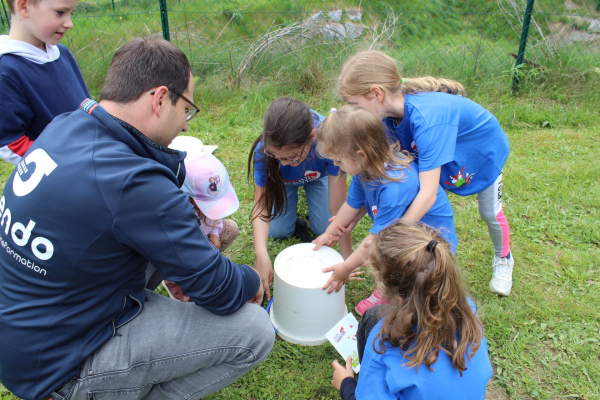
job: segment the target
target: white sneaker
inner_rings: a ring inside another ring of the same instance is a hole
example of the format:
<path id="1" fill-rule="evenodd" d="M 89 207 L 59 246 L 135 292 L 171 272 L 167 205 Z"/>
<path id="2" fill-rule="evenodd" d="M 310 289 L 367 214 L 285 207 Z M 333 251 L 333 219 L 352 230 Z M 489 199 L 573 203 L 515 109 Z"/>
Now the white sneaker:
<path id="1" fill-rule="evenodd" d="M 491 292 L 504 296 L 508 296 L 510 294 L 512 286 L 512 275 L 514 264 L 514 258 L 511 254 L 511 259 L 494 256 L 493 266 L 493 274 L 489 284 Z"/>

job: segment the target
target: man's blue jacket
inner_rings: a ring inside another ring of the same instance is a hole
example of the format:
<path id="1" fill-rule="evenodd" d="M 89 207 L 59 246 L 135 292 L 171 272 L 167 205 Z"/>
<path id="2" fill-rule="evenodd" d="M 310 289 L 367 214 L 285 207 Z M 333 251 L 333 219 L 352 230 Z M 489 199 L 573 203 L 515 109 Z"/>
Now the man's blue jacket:
<path id="1" fill-rule="evenodd" d="M 248 266 L 236 264 L 220 254 L 209 242 L 200 229 L 189 201 L 179 188 L 185 176 L 184 153 L 162 147 L 109 114 L 90 99 L 77 111 L 57 117 L 38 138 L 7 181 L 0 203 L 0 381 L 18 397 L 38 400 L 73 377 L 88 357 L 115 334 L 115 330 L 135 317 L 144 305 L 145 270 L 149 260 L 165 278 L 178 283 L 197 304 L 216 314 L 231 314 L 257 293 L 260 283 L 258 275 Z"/>

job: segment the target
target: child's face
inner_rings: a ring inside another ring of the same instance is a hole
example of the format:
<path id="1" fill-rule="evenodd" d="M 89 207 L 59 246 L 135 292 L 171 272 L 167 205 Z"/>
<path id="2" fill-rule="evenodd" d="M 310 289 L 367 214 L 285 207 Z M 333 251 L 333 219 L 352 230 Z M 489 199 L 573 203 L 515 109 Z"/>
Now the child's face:
<path id="1" fill-rule="evenodd" d="M 26 41 L 39 48 L 45 50 L 44 44 L 53 45 L 58 44 L 67 30 L 73 27 L 71 17 L 77 5 L 78 0 L 42 0 L 35 6 L 30 2 L 28 2 L 26 11 L 27 17 L 27 25 L 28 29 Z"/>
<path id="2" fill-rule="evenodd" d="M 345 172 L 351 175 L 358 175 L 364 171 L 364 170 L 357 161 L 343 157 L 338 158 L 334 158 L 334 164 L 339 167 Z"/>
<path id="3" fill-rule="evenodd" d="M 346 102 L 350 105 L 357 105 L 366 109 L 376 115 L 381 119 L 387 118 L 385 114 L 381 112 L 381 104 L 377 101 L 376 97 L 369 93 L 365 95 L 353 96 L 346 96 L 345 98 Z"/>

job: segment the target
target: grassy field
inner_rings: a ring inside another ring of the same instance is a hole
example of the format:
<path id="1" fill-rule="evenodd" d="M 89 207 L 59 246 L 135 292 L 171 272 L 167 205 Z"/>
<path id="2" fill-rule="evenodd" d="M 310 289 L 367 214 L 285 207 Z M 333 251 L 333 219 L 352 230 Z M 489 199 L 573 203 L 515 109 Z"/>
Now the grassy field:
<path id="1" fill-rule="evenodd" d="M 459 246 L 456 254 L 472 298 L 476 301 L 488 341 L 495 374 L 488 391 L 489 399 L 600 399 L 600 162 L 600 65 L 597 48 L 576 59 L 570 51 L 557 52 L 554 66 L 535 66 L 522 69 L 520 96 L 512 96 L 508 89 L 512 73 L 509 52 L 517 49 L 509 33 L 494 15 L 481 16 L 489 22 L 498 21 L 498 28 L 461 30 L 457 21 L 442 14 L 429 16 L 437 22 L 444 19 L 445 25 L 428 22 L 427 12 L 418 11 L 398 25 L 397 35 L 378 44 L 401 60 L 408 77 L 429 73 L 462 80 L 470 97 L 494 112 L 510 138 L 511 152 L 504 170 L 504 207 L 511 229 L 511 248 L 516 261 L 512 296 L 502 299 L 488 291 L 493 252 L 485 224 L 479 219 L 475 197 L 449 196 L 454 207 Z M 285 95 L 301 99 L 322 114 L 340 103 L 331 90 L 342 60 L 367 42 L 321 47 L 283 54 L 280 46 L 258 64 L 254 78 L 235 83 L 232 78 L 249 41 L 246 35 L 254 23 L 249 14 L 234 15 L 246 2 L 224 1 L 208 26 L 201 3 L 183 0 L 170 5 L 186 7 L 186 12 L 172 12 L 173 40 L 187 52 L 201 81 L 196 88 L 195 101 L 203 110 L 192 122 L 189 134 L 220 147 L 215 154 L 226 164 L 240 201 L 240 210 L 232 216 L 240 226 L 240 236 L 225 253 L 237 263 L 254 263 L 250 213 L 254 193 L 246 178 L 247 151 L 261 129 L 262 114 L 272 100 Z M 331 362 L 338 355 L 330 344 L 308 348 L 292 345 L 277 338 L 273 352 L 264 363 L 232 385 L 209 399 L 339 399 L 331 384 Z M 99 92 L 105 70 L 117 46 L 128 38 L 161 31 L 154 0 L 135 1 L 115 1 L 122 18 L 105 16 L 109 1 L 99 2 L 103 9 L 90 2 L 82 8 L 73 33 L 65 41 L 75 52 L 93 96 Z M 200 28 L 241 38 L 230 60 L 230 51 L 216 52 L 213 65 L 197 46 L 206 39 L 195 30 Z M 373 284 L 370 278 L 362 282 L 350 282 L 346 289 L 349 310 L 372 291 Z M 269 241 L 271 257 L 298 240 Z M 297 17 L 285 11 L 297 3 L 284 1 L 279 23 L 290 23 Z M 0 187 L 2 191 L 13 167 L 0 160 Z M 356 227 L 355 243 L 367 234 L 370 221 L 364 220 Z M 0 400 L 17 399 L 0 384 Z M 311 10 L 318 7 L 319 1 L 303 2 Z M 372 9 L 383 10 L 384 2 L 375 1 Z M 563 3 L 553 0 L 542 3 L 558 7 Z M 406 32 L 413 34 L 414 41 L 403 40 Z M 307 214 L 306 204 L 301 202 L 300 214 Z M 464 6 L 470 2 L 456 0 L 455 5 Z M 430 26 L 432 35 L 422 34 Z"/>
<path id="2" fill-rule="evenodd" d="M 488 341 L 495 374 L 489 390 L 489 398 L 498 399 L 600 399 L 600 363 L 600 318 L 598 312 L 600 301 L 600 164 L 596 161 L 600 148 L 600 111 L 597 99 L 600 79 L 593 73 L 570 77 L 571 90 L 559 89 L 560 79 L 550 79 L 526 83 L 522 97 L 511 97 L 502 84 L 495 91 L 490 87 L 471 90 L 472 97 L 496 114 L 510 137 L 511 153 L 504 171 L 504 206 L 511 228 L 511 247 L 516 261 L 513 292 L 510 297 L 501 298 L 488 292 L 491 270 L 492 248 L 485 225 L 479 218 L 475 197 L 449 197 L 454 207 L 459 244 L 457 256 L 471 295 L 476 301 Z M 246 179 L 247 150 L 261 129 L 261 114 L 272 99 L 286 94 L 300 98 L 322 113 L 339 104 L 325 81 L 319 89 L 307 94 L 297 85 L 258 84 L 234 90 L 222 90 L 226 80 L 214 79 L 199 84 L 194 97 L 204 110 L 192 123 L 189 134 L 199 137 L 206 143 L 220 145 L 216 154 L 227 166 L 241 203 L 240 209 L 233 217 L 241 227 L 240 237 L 225 254 L 239 263 L 253 263 L 251 226 L 249 218 L 253 192 Z M 300 347 L 277 339 L 273 352 L 265 362 L 233 385 L 210 397 L 214 399 L 332 399 L 338 396 L 331 386 L 331 361 L 338 356 L 332 346 Z M 372 280 L 350 282 L 346 290 L 349 309 L 371 292 Z M 297 239 L 269 242 L 272 257 Z M 3 161 L 0 165 L 0 181 L 3 188 L 12 168 Z M 364 219 L 357 228 L 356 240 L 367 233 L 369 222 Z M 6 389 L 1 388 L 0 399 L 16 399 Z M 307 213 L 304 202 L 299 213 Z"/>

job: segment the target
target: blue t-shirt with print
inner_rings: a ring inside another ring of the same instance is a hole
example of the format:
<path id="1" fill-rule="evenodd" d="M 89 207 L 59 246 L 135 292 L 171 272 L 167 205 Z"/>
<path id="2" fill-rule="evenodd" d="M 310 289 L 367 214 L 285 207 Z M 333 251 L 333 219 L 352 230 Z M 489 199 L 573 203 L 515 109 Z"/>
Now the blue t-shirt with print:
<path id="1" fill-rule="evenodd" d="M 369 215 L 373 221 L 373 226 L 370 230 L 372 234 L 377 234 L 396 220 L 402 217 L 420 190 L 417 164 L 413 161 L 408 168 L 400 170 L 388 170 L 389 175 L 393 177 L 404 176 L 403 180 L 396 182 L 378 179 L 368 182 L 363 182 L 359 175 L 353 177 L 346 201 L 351 208 L 359 209 L 365 206 Z M 420 221 L 440 230 L 441 236 L 449 242 L 453 253 L 455 253 L 458 241 L 455 230 L 452 207 L 443 189 L 439 185 L 436 201 Z"/>
<path id="2" fill-rule="evenodd" d="M 386 343 L 384 354 L 378 354 L 373 347 L 373 343 L 380 352 L 381 346 L 378 336 L 384 321 L 383 319 L 370 331 L 361 365 L 361 369 L 355 394 L 357 400 L 366 400 L 375 399 L 380 400 L 397 399 L 410 400 L 433 399 L 462 400 L 485 400 L 486 386 L 492 376 L 493 372 L 489 358 L 487 342 L 484 337 L 478 350 L 470 361 L 465 355 L 465 360 L 467 369 L 460 375 L 459 371 L 453 367 L 451 359 L 443 351 L 439 350 L 437 361 L 431 366 L 433 371 L 428 369 L 425 365 L 421 365 L 419 369 L 407 367 L 404 355 L 397 347 L 393 347 Z M 475 306 L 471 299 L 467 298 L 469 304 L 475 313 Z"/>
<path id="3" fill-rule="evenodd" d="M 428 92 L 415 95 L 405 94 L 404 117 L 399 126 L 393 118 L 386 118 L 384 122 L 391 140 L 400 142 L 403 150 L 408 150 L 417 160 L 419 171 L 428 171 L 441 167 L 440 184 L 446 189 L 462 196 L 478 193 L 490 186 L 500 174 L 508 156 L 509 150 L 508 138 L 495 117 L 487 110 L 475 102 L 460 96 L 437 92 Z"/>
<path id="4" fill-rule="evenodd" d="M 282 165 L 279 161 L 279 166 L 282 176 L 285 185 L 299 186 L 303 186 L 315 180 L 328 175 L 337 176 L 339 173 L 339 167 L 335 166 L 333 160 L 321 157 L 316 150 L 316 140 L 310 147 L 306 160 L 297 165 Z M 255 147 L 254 166 L 254 178 L 256 185 L 262 187 L 266 186 L 266 171 L 265 156 L 263 150 L 263 143 L 261 142 Z M 314 121 L 314 128 L 317 129 L 325 117 L 312 110 Z"/>

